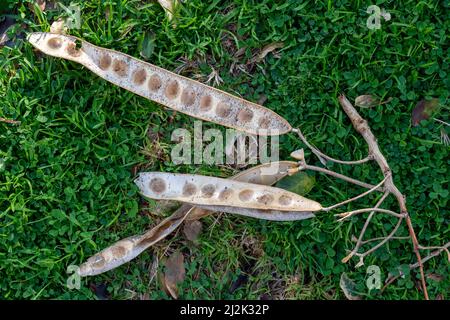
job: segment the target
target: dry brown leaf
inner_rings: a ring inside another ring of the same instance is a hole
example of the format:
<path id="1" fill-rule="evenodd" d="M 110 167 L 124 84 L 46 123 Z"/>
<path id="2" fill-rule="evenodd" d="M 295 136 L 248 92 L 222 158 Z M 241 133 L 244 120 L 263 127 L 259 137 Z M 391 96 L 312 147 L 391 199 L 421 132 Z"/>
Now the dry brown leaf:
<path id="1" fill-rule="evenodd" d="M 415 107 L 412 112 L 412 125 L 415 126 L 419 125 L 420 121 L 430 118 L 431 115 L 438 111 L 439 107 L 439 99 L 435 98 L 434 99 L 428 100 L 423 100 L 419 101 Z"/>
<path id="2" fill-rule="evenodd" d="M 372 107 L 388 103 L 393 99 L 390 97 L 383 101 L 379 98 L 375 96 L 371 95 L 360 95 L 362 96 L 358 96 L 355 100 L 355 105 L 362 108 L 372 108 Z"/>
<path id="3" fill-rule="evenodd" d="M 195 241 L 198 237 L 202 230 L 202 224 L 201 222 L 197 220 L 192 220 L 194 221 L 186 221 L 184 225 L 183 232 L 187 240 L 191 241 Z"/>
<path id="4" fill-rule="evenodd" d="M 165 11 L 169 21 L 171 21 L 173 18 L 173 14 L 175 6 L 178 5 L 178 1 L 176 0 L 158 0 L 159 4 L 162 6 Z"/>
<path id="5" fill-rule="evenodd" d="M 429 275 L 428 273 L 426 277 L 429 279 L 431 279 L 437 282 L 439 282 L 443 280 L 444 278 L 444 276 L 434 273 L 430 273 Z"/>
<path id="6" fill-rule="evenodd" d="M 355 105 L 362 108 L 370 108 L 375 106 L 379 104 L 379 99 L 371 95 L 360 95 L 362 96 L 358 96 L 355 100 Z"/>
<path id="7" fill-rule="evenodd" d="M 344 294 L 348 300 L 361 300 L 361 297 L 355 294 L 354 289 L 355 291 L 355 283 L 349 278 L 345 272 L 341 274 L 340 282 L 340 286 Z"/>
<path id="8" fill-rule="evenodd" d="M 166 288 L 169 293 L 174 299 L 178 299 L 178 292 L 177 285 L 183 281 L 185 277 L 184 258 L 182 254 L 177 251 L 170 256 L 165 263 L 166 270 L 164 276 L 164 283 Z"/>
<path id="9" fill-rule="evenodd" d="M 263 47 L 263 48 L 260 53 L 251 60 L 250 63 L 256 63 L 260 62 L 271 52 L 272 52 L 277 49 L 285 47 L 283 42 L 274 42 Z"/>

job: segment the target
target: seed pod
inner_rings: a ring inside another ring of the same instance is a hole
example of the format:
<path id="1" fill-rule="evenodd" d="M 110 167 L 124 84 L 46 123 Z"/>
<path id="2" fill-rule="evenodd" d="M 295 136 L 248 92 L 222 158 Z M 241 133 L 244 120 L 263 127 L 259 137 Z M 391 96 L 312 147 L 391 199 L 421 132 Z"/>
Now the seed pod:
<path id="1" fill-rule="evenodd" d="M 119 241 L 91 257 L 84 263 L 80 267 L 78 274 L 81 276 L 90 276 L 97 275 L 115 268 L 135 258 L 136 257 L 148 248 L 164 238 L 178 227 L 183 221 L 192 209 L 191 205 L 183 205 L 173 214 L 161 222 L 155 227 L 141 235 L 133 236 Z"/>
<path id="2" fill-rule="evenodd" d="M 291 161 L 281 161 L 262 164 L 240 172 L 229 179 L 239 181 L 252 183 L 269 186 L 274 184 L 286 176 L 289 170 L 298 166 L 298 163 Z M 207 210 L 196 205 L 186 218 L 186 221 L 197 220 L 212 214 L 214 211 Z M 272 218 L 274 215 L 258 215 L 258 212 L 253 212 L 252 215 L 247 214 L 247 216 L 258 218 L 265 219 L 265 216 Z M 264 210 L 266 214 L 270 212 L 270 210 Z M 246 212 L 251 212 L 248 208 Z"/>
<path id="3" fill-rule="evenodd" d="M 141 235 L 133 236 L 119 241 L 91 257 L 84 263 L 80 267 L 79 276 L 90 276 L 97 275 L 115 268 L 131 260 L 175 230 L 184 220 L 196 220 L 212 213 L 216 210 L 224 212 L 234 213 L 256 218 L 281 221 L 299 220 L 314 217 L 314 214 L 307 212 L 297 212 L 265 210 L 225 207 L 208 207 L 207 208 L 194 207 L 188 204 L 184 204 L 169 217 L 165 219 L 153 228 Z M 240 181 L 253 181 L 253 183 L 271 185 L 275 183 L 287 175 L 287 170 L 297 166 L 297 162 L 285 161 L 281 161 L 257 166 L 241 172 L 231 178 Z"/>
<path id="4" fill-rule="evenodd" d="M 260 219 L 276 221 L 295 221 L 307 219 L 315 217 L 315 216 L 312 212 L 300 211 L 286 211 L 272 210 L 252 209 L 236 207 L 226 206 L 214 206 L 202 205 L 200 206 L 195 206 L 198 208 L 208 210 L 211 212 L 221 212 L 241 215 Z"/>
<path id="5" fill-rule="evenodd" d="M 140 236 L 133 236 L 128 238 L 120 240 L 111 246 L 103 250 L 91 257 L 84 263 L 80 267 L 77 273 L 81 276 L 90 276 L 99 274 L 115 268 L 133 259 L 142 252 L 137 245 L 140 239 Z"/>
<path id="6" fill-rule="evenodd" d="M 213 177 L 197 175 L 155 172 L 144 172 L 139 175 L 135 182 L 144 196 L 152 199 L 180 201 L 197 205 L 226 206 L 256 209 L 288 211 L 318 211 L 323 208 L 318 202 L 308 199 L 294 193 L 277 188 Z"/>
<path id="7" fill-rule="evenodd" d="M 179 75 L 119 52 L 95 46 L 85 41 L 80 40 L 76 37 L 49 33 L 38 32 L 28 35 L 28 41 L 35 47 L 49 55 L 74 61 L 80 63 L 99 76 L 129 91 L 191 116 L 257 135 L 279 135 L 289 132 L 292 128 L 286 120 L 271 110 L 188 78 Z M 80 42 L 80 46 L 76 46 L 76 42 Z"/>

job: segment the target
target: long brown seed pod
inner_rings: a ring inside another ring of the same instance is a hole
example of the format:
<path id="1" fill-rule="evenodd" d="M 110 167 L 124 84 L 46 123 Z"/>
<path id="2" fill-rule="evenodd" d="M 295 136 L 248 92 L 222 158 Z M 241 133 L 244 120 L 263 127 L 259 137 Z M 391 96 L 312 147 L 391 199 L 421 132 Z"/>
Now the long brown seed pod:
<path id="1" fill-rule="evenodd" d="M 192 206 L 188 204 L 184 204 L 170 216 L 165 219 L 156 226 L 143 234 L 130 237 L 117 242 L 91 257 L 86 262 L 81 265 L 78 273 L 81 276 L 91 276 L 100 274 L 113 269 L 132 260 L 148 248 L 164 238 L 172 232 L 186 219 L 196 220 L 212 213 L 212 211 Z M 252 181 L 253 183 L 270 185 L 275 183 L 287 175 L 288 169 L 298 166 L 297 162 L 285 161 L 281 161 L 275 163 L 258 165 L 229 178 L 242 181 Z M 292 214 L 288 212 L 280 212 L 267 210 L 247 209 L 245 212 L 241 211 L 235 213 L 258 218 L 272 220 L 274 217 L 281 216 L 278 218 L 286 221 Z M 315 215 L 307 212 L 295 212 L 296 220 L 309 218 Z"/>
<path id="2" fill-rule="evenodd" d="M 169 173 L 159 172 L 142 172 L 135 181 L 143 196 L 151 199 L 180 201 L 196 205 L 215 206 L 226 206 L 255 209 L 289 211 L 318 211 L 323 208 L 318 202 L 311 200 L 294 193 L 278 188 L 236 181 L 214 177 L 188 174 Z"/>
<path id="3" fill-rule="evenodd" d="M 34 47 L 49 55 L 74 61 L 81 64 L 102 78 L 127 90 L 168 107 L 191 116 L 257 135 L 279 135 L 289 132 L 292 128 L 286 120 L 271 110 L 259 105 L 185 77 L 119 52 L 99 47 L 72 36 L 40 32 L 29 34 L 28 40 Z"/>

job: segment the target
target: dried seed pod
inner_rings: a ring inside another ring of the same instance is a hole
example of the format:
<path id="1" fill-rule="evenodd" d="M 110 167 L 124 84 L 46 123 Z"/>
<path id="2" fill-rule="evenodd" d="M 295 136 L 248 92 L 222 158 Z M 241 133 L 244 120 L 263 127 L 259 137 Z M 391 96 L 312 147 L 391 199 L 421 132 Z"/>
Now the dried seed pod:
<path id="1" fill-rule="evenodd" d="M 97 275 L 115 268 L 133 259 L 148 248 L 164 238 L 173 231 L 181 224 L 192 209 L 192 206 L 184 204 L 176 212 L 169 217 L 165 219 L 156 226 L 142 235 L 133 236 L 119 241 L 91 257 L 84 263 L 80 267 L 78 274 L 81 276 L 90 276 Z"/>
<path id="2" fill-rule="evenodd" d="M 39 32 L 29 34 L 28 41 L 35 47 L 49 55 L 74 61 L 80 63 L 99 76 L 129 91 L 191 116 L 257 135 L 280 135 L 288 132 L 293 129 L 286 120 L 271 110 L 259 105 L 185 77 L 179 75 L 119 52 L 99 47 L 72 36 Z M 76 41 L 81 42 L 81 46 L 76 46 Z"/>
<path id="3" fill-rule="evenodd" d="M 196 205 L 221 206 L 227 206 L 245 208 L 270 210 L 291 211 L 318 211 L 323 208 L 319 203 L 283 189 L 213 177 L 197 175 L 157 172 L 144 172 L 139 175 L 135 182 L 144 196 L 149 198 L 161 200 L 171 200 L 189 203 Z M 182 190 L 189 184 L 194 184 L 197 188 L 195 193 L 188 195 Z M 226 198 L 220 196 L 223 191 L 228 189 L 233 190 L 232 194 Z"/>
<path id="4" fill-rule="evenodd" d="M 283 178 L 288 174 L 289 170 L 297 167 L 299 163 L 291 161 L 281 161 L 262 164 L 243 171 L 228 179 L 239 181 L 252 183 L 269 186 L 274 184 Z M 207 210 L 196 206 L 189 214 L 186 218 L 187 221 L 200 219 L 214 213 L 214 211 Z M 259 216 L 253 212 L 253 215 L 247 215 L 252 217 L 265 219 L 264 216 Z M 230 191 L 222 191 L 224 192 L 218 195 L 224 197 L 224 193 L 230 193 Z M 264 213 L 268 213 L 270 211 L 266 209 Z M 273 217 L 275 215 L 269 215 L 269 217 Z M 251 211 L 247 208 L 247 212 Z"/>
<path id="5" fill-rule="evenodd" d="M 276 221 L 295 221 L 307 219 L 315 217 L 314 213 L 310 212 L 302 211 L 286 211 L 272 210 L 252 209 L 235 207 L 227 206 L 205 206 L 195 206 L 198 208 L 210 211 L 211 212 L 221 212 L 241 215 L 260 219 Z"/>
<path id="6" fill-rule="evenodd" d="M 284 221 L 299 220 L 314 217 L 314 214 L 307 212 L 294 212 L 284 211 L 251 209 L 228 207 L 215 207 L 209 206 L 208 209 L 198 207 L 194 207 L 188 204 L 184 204 L 169 217 L 165 219 L 156 226 L 143 234 L 127 238 L 119 241 L 93 256 L 80 266 L 79 276 L 92 276 L 106 272 L 128 262 L 175 230 L 184 220 L 197 220 L 214 212 L 210 209 L 225 212 L 238 214 L 251 217 L 269 220 Z M 239 173 L 231 178 L 241 181 L 247 181 L 252 180 L 256 183 L 270 185 L 275 183 L 287 175 L 288 170 L 297 166 L 297 162 L 285 161 L 277 162 L 259 165 Z M 188 187 L 186 192 L 189 194 L 196 192 L 197 188 L 193 185 L 194 188 Z"/>
<path id="7" fill-rule="evenodd" d="M 141 236 L 133 236 L 122 240 L 121 240 L 91 257 L 84 263 L 80 267 L 77 273 L 81 276 L 90 276 L 99 274 L 115 268 L 131 260 L 141 253 L 140 247 L 137 245 Z"/>

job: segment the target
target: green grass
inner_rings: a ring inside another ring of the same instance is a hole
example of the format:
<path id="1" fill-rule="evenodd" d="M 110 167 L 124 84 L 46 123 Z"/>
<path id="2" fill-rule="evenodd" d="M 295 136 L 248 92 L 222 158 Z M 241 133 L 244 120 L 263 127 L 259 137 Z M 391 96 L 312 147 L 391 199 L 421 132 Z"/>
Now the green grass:
<path id="1" fill-rule="evenodd" d="M 66 289 L 67 266 L 80 264 L 93 254 L 117 240 L 143 232 L 174 210 L 143 201 L 132 181 L 137 170 L 152 170 L 230 176 L 234 170 L 204 166 L 175 166 L 170 160 L 170 133 L 177 127 L 192 128 L 194 119 L 171 111 L 108 83 L 77 64 L 38 53 L 26 42 L 19 40 L 13 48 L 3 47 L 0 52 L 0 117 L 21 120 L 19 126 L 0 123 L 0 296 L 4 299 L 95 299 L 88 284 L 106 283 L 113 299 L 168 298 L 155 278 L 150 283 L 150 269 L 156 255 L 161 259 L 178 248 L 185 256 L 186 278 L 180 288 L 180 297 L 187 299 L 259 299 L 262 295 L 295 299 L 329 299 L 344 298 L 339 286 L 340 275 L 346 272 L 366 299 L 423 299 L 416 285 L 420 275 L 415 270 L 388 287 L 384 294 L 366 289 L 366 266 L 380 266 L 383 282 L 389 273 L 416 261 L 410 240 L 393 240 L 366 259 L 364 268 L 355 269 L 356 259 L 344 265 L 340 261 L 353 246 L 351 235 L 358 235 L 364 221 L 360 216 L 339 225 L 331 213 L 318 215 L 317 219 L 290 223 L 278 223 L 233 216 L 209 217 L 203 220 L 204 228 L 197 245 L 189 244 L 179 231 L 126 265 L 99 276 L 83 279 L 80 290 Z M 410 127 L 411 111 L 420 99 L 434 97 L 447 104 L 450 90 L 449 59 L 450 10 L 446 1 L 324 1 L 320 4 L 310 1 L 215 1 L 187 0 L 178 11 L 175 28 L 168 22 L 162 9 L 155 1 L 112 1 L 72 1 L 81 7 L 82 26 L 69 32 L 93 43 L 139 57 L 143 39 L 147 33 L 154 41 L 153 53 L 147 61 L 171 70 L 185 66 L 181 74 L 205 80 L 213 67 L 224 81 L 220 88 L 255 102 L 264 94 L 267 106 L 301 128 L 310 140 L 327 154 L 343 159 L 357 159 L 366 156 L 367 146 L 354 130 L 337 102 L 338 95 L 343 92 L 352 100 L 360 94 L 373 94 L 394 99 L 388 104 L 359 111 L 369 122 L 393 170 L 395 183 L 405 195 L 419 241 L 424 245 L 438 245 L 449 241 L 448 182 L 449 148 L 439 142 L 439 123 L 425 120 L 419 127 Z M 316 174 L 316 184 L 308 196 L 327 206 L 357 194 L 362 189 Z M 427 280 L 430 297 L 450 297 L 449 265 L 444 254 L 426 263 L 425 272 L 445 276 L 443 281 Z M 59 14 L 54 11 L 32 14 L 26 2 L 13 5 L 27 31 L 48 31 L 51 23 Z M 233 62 L 242 64 L 266 44 L 279 41 L 285 42 L 279 59 L 270 54 L 247 74 L 243 72 L 229 73 Z M 381 175 L 374 164 L 350 167 L 332 164 L 332 169 L 374 184 L 380 181 Z M 370 31 L 366 26 L 366 7 L 375 3 L 391 12 L 391 21 L 382 21 L 382 29 Z M 392 229 L 395 221 L 385 216 L 376 216 L 369 228 L 367 237 L 384 236 Z M 289 159 L 289 152 L 304 146 L 292 134 L 281 137 L 281 158 Z M 372 206 L 379 196 L 374 194 L 347 206 L 348 210 Z M 229 289 L 242 271 L 250 274 L 248 281 L 233 292 Z M 396 210 L 396 202 L 391 198 L 383 207 Z M 309 164 L 321 165 L 307 150 Z M 246 47 L 244 54 L 238 58 L 233 57 L 237 50 Z M 398 235 L 407 236 L 406 226 L 401 226 Z M 438 116 L 448 122 L 448 112 Z"/>

